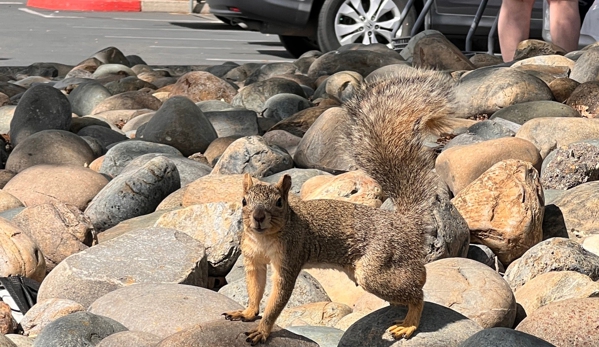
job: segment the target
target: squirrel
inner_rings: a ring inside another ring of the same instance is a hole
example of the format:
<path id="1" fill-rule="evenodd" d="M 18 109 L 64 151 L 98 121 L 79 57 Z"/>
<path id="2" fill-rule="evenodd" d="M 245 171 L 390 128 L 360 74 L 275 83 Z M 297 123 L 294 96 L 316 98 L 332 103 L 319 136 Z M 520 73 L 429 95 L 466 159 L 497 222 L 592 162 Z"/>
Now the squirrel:
<path id="1" fill-rule="evenodd" d="M 367 291 L 387 301 L 392 305 L 406 305 L 408 309 L 405 319 L 394 322 L 388 330 L 395 339 L 410 338 L 418 328 L 424 304 L 422 288 L 426 282 L 424 233 L 433 226 L 432 208 L 438 177 L 433 173 L 435 152 L 423 146 L 424 139 L 430 133 L 437 135 L 451 128 L 452 105 L 454 80 L 446 73 L 430 70 L 406 69 L 398 76 L 363 83 L 354 96 L 343 105 L 347 115 L 342 133 L 344 144 L 359 167 L 378 182 L 394 203 L 395 211 L 389 211 L 338 200 L 317 200 L 303 201 L 293 194 L 289 194 L 291 179 L 289 175 L 283 175 L 277 183 L 272 185 L 253 182 L 252 177 L 246 173 L 243 180 L 242 216 L 244 228 L 241 239 L 249 301 L 247 309 L 223 313 L 227 320 L 253 321 L 259 318 L 259 305 L 265 291 L 267 264 L 272 266 L 272 289 L 261 320 L 256 328 L 246 333 L 248 342 L 252 345 L 266 341 L 278 317 L 290 298 L 297 278 L 302 268 L 327 265 L 345 271 L 351 279 Z"/>

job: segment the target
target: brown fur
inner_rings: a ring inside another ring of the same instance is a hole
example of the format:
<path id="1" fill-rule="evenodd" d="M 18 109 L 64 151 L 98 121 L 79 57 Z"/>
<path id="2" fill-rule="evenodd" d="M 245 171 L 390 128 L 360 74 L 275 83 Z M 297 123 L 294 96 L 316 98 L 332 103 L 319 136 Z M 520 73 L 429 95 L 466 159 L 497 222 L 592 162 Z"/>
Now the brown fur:
<path id="1" fill-rule="evenodd" d="M 291 178 L 285 174 L 276 185 L 253 184 L 249 174 L 244 178 L 243 223 L 242 247 L 249 295 L 249 304 L 247 309 L 224 313 L 226 319 L 250 321 L 258 318 L 259 305 L 266 283 L 266 265 L 271 264 L 273 272 L 273 287 L 262 319 L 257 328 L 247 333 L 249 342 L 253 344 L 266 341 L 277 318 L 288 301 L 300 270 L 313 264 L 331 264 L 346 271 L 350 277 L 366 290 L 395 305 L 408 305 L 408 312 L 405 319 L 388 328 L 395 338 L 409 338 L 418 327 L 423 307 L 423 288 L 426 278 L 424 263 L 425 252 L 423 231 L 431 226 L 431 206 L 436 188 L 435 175 L 431 172 L 434 163 L 433 154 L 422 146 L 422 138 L 427 131 L 441 131 L 448 125 L 447 118 L 451 113 L 450 105 L 453 81 L 446 75 L 438 72 L 415 70 L 398 79 L 374 81 L 366 85 L 346 106 L 349 118 L 345 133 L 350 148 L 357 164 L 379 182 L 393 200 L 397 211 L 392 212 L 335 200 L 302 201 L 290 193 Z"/>

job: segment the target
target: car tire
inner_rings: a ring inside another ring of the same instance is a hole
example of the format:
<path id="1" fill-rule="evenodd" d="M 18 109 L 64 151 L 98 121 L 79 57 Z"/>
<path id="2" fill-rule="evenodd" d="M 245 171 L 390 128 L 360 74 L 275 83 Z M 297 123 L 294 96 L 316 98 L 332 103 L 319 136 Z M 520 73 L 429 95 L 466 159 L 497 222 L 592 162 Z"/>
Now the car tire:
<path id="1" fill-rule="evenodd" d="M 279 35 L 279 38 L 285 48 L 293 57 L 298 58 L 303 54 L 308 51 L 313 50 L 318 50 L 320 49 L 316 41 L 307 37 Z"/>
<path id="2" fill-rule="evenodd" d="M 318 25 L 318 42 L 322 52 L 326 52 L 337 49 L 342 45 L 352 43 L 382 43 L 392 47 L 391 37 L 392 23 L 397 23 L 408 0 L 325 0 L 319 14 Z M 416 19 L 416 9 L 411 8 L 402 26 L 397 31 L 395 37 L 409 37 Z M 379 10 L 377 15 L 372 15 L 381 4 L 385 5 L 384 11 Z"/>

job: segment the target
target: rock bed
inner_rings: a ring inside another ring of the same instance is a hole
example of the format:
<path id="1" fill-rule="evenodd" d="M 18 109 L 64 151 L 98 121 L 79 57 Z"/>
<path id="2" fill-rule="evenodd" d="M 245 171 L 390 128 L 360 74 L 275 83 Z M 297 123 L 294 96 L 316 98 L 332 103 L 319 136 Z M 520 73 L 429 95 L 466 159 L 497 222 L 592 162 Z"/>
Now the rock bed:
<path id="1" fill-rule="evenodd" d="M 284 172 L 293 177 L 292 192 L 306 199 L 340 199 L 384 209 L 390 206 L 378 184 L 355 168 L 336 139 L 345 112 L 339 107 L 365 80 L 394 77 L 415 66 L 447 71 L 457 81 L 453 132 L 426 142 L 438 151 L 435 168 L 442 182 L 434 208 L 436 227 L 427 233 L 427 277 L 423 317 L 418 332 L 411 340 L 392 342 L 385 330 L 393 319 L 405 314 L 405 309 L 389 305 L 357 287 L 342 273 L 317 268 L 303 271 L 268 346 L 599 346 L 596 320 L 599 315 L 599 180 L 599 81 L 599 43 L 566 55 L 559 47 L 537 41 L 523 41 L 512 64 L 504 64 L 495 56 L 480 54 L 467 58 L 438 32 L 428 31 L 414 37 L 401 54 L 380 45 L 351 45 L 330 53 L 309 52 L 292 63 L 244 64 L 229 62 L 217 66 L 149 67 L 140 56 L 126 56 L 114 46 L 100 51 L 75 66 L 41 62 L 22 69 L 0 68 L 0 250 L 0 276 L 21 275 L 41 282 L 37 303 L 17 325 L 5 304 L 0 302 L 0 346 L 247 346 L 243 333 L 256 323 L 228 322 L 219 315 L 248 303 L 240 247 L 242 173 L 250 173 L 258 180 L 275 183 Z"/>

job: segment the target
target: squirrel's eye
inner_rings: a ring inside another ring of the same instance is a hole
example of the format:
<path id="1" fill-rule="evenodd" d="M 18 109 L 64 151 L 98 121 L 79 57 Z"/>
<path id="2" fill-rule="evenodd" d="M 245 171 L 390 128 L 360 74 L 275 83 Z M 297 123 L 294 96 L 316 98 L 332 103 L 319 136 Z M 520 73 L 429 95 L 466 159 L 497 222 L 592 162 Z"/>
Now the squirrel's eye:
<path id="1" fill-rule="evenodd" d="M 282 198 L 278 198 L 278 200 L 276 202 L 276 206 L 278 207 L 282 207 Z"/>
<path id="2" fill-rule="evenodd" d="M 246 206 L 247 204 L 247 202 L 245 198 L 243 198 L 242 201 L 242 206 Z"/>

